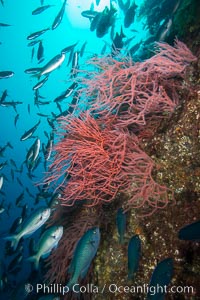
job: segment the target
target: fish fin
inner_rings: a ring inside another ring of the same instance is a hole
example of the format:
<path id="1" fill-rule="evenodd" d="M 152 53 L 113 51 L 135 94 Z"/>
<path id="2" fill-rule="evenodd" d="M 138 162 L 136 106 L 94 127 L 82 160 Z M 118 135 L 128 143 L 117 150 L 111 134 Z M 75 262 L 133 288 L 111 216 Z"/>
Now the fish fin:
<path id="1" fill-rule="evenodd" d="M 37 78 L 39 82 L 41 76 L 43 75 L 41 75 L 42 69 L 43 68 L 38 68 L 38 72 L 36 73 L 31 75 L 32 78 Z"/>
<path id="2" fill-rule="evenodd" d="M 31 256 L 25 260 L 31 262 L 32 262 L 34 266 L 34 269 L 37 270 L 39 269 L 39 263 L 40 257 L 36 256 L 38 255 L 34 255 L 32 256 Z"/>
<path id="3" fill-rule="evenodd" d="M 51 250 L 43 254 L 41 257 L 44 259 L 48 258 L 48 257 L 51 253 L 51 252 L 54 248 L 54 246 Z"/>

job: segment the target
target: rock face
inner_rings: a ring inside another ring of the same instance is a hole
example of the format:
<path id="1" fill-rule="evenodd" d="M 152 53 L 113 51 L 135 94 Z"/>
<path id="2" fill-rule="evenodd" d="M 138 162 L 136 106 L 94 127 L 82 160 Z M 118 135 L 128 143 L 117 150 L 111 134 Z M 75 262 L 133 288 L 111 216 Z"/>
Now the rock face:
<path id="1" fill-rule="evenodd" d="M 94 271 L 95 277 L 99 287 L 102 287 L 105 283 L 108 285 L 114 283 L 118 286 L 141 286 L 144 284 L 148 284 L 153 270 L 158 261 L 170 257 L 174 259 L 174 274 L 171 285 L 182 286 L 191 286 L 191 290 L 172 295 L 168 294 L 165 299 L 197 299 L 199 295 L 198 286 L 198 281 L 200 269 L 200 255 L 199 243 L 186 241 L 182 241 L 178 239 L 178 232 L 180 228 L 199 219 L 200 212 L 200 103 L 199 56 L 198 61 L 188 70 L 187 77 L 183 85 L 182 102 L 171 117 L 171 120 L 161 125 L 157 133 L 152 139 L 150 143 L 144 142 L 145 151 L 150 155 L 157 164 L 157 169 L 154 175 L 155 180 L 162 184 L 167 185 L 174 193 L 173 201 L 164 209 L 158 211 L 149 217 L 141 218 L 138 211 L 131 210 L 128 216 L 128 223 L 124 246 L 119 245 L 117 232 L 115 222 L 115 213 L 110 213 L 110 223 L 103 234 L 101 247 L 96 260 Z M 132 235 L 138 233 L 142 241 L 142 253 L 138 272 L 133 282 L 128 282 L 127 277 L 127 254 L 128 242 Z M 135 294 L 122 292 L 108 293 L 101 295 L 93 295 L 92 299 L 130 299 L 145 299 L 145 293 L 140 292 Z M 189 95 L 184 92 L 184 85 L 192 84 L 191 94 Z M 119 198 L 119 203 L 124 201 L 122 194 Z M 196 43 L 194 43 L 194 50 L 196 47 Z M 195 51 L 198 56 L 199 53 Z"/>

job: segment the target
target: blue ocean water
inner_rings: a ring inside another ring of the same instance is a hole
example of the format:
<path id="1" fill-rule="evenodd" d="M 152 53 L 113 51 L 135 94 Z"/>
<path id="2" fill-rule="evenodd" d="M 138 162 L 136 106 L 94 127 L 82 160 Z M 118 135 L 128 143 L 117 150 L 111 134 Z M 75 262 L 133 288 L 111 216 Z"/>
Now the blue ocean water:
<path id="1" fill-rule="evenodd" d="M 41 101 L 50 101 L 49 105 L 40 105 L 37 107 L 34 103 L 34 92 L 32 88 L 39 80 L 24 72 L 26 69 L 43 66 L 51 59 L 60 53 L 62 49 L 77 42 L 76 51 L 80 51 L 83 44 L 87 41 L 84 56 L 78 61 L 82 68 L 87 68 L 85 62 L 95 54 L 99 55 L 106 42 L 108 45 L 105 54 L 110 54 L 111 51 L 109 47 L 112 43 L 110 35 L 110 28 L 106 35 L 102 38 L 97 38 L 95 32 L 90 32 L 90 23 L 89 19 L 82 17 L 80 12 L 90 9 L 92 2 L 94 5 L 94 10 L 101 12 L 106 6 L 110 7 L 110 2 L 105 0 L 101 0 L 98 6 L 92 1 L 72 1 L 67 1 L 65 12 L 61 24 L 54 30 L 49 30 L 38 38 L 42 40 L 44 51 L 44 61 L 38 65 L 37 56 L 38 43 L 34 46 L 35 52 L 33 59 L 31 59 L 32 47 L 27 46 L 29 42 L 27 38 L 30 34 L 45 28 L 51 28 L 53 22 L 62 5 L 62 1 L 45 1 L 44 5 L 49 4 L 53 6 L 40 14 L 36 15 L 31 14 L 33 10 L 40 6 L 40 1 L 17 1 L 15 2 L 7 0 L 0 8 L 1 12 L 1 22 L 12 26 L 0 28 L 1 37 L 0 54 L 1 59 L 0 64 L 0 71 L 9 70 L 15 72 L 13 77 L 0 80 L 0 90 L 1 96 L 6 89 L 8 95 L 5 101 L 19 101 L 23 103 L 16 106 L 16 112 L 12 106 L 8 107 L 0 106 L 0 120 L 2 129 L 0 139 L 0 146 L 4 147 L 9 141 L 14 148 L 7 147 L 2 157 L 0 157 L 2 163 L 7 161 L 7 164 L 0 173 L 5 176 L 2 190 L 1 201 L 5 201 L 5 206 L 12 205 L 9 211 L 9 217 L 5 212 L 1 214 L 2 232 L 7 231 L 14 218 L 20 214 L 21 210 L 15 206 L 16 197 L 22 193 L 27 187 L 34 196 L 38 192 L 37 188 L 34 183 L 43 180 L 44 170 L 42 163 L 34 173 L 35 179 L 31 180 L 27 175 L 27 170 L 25 166 L 22 174 L 16 171 L 14 167 L 10 162 L 10 159 L 14 160 L 19 171 L 26 157 L 27 151 L 33 143 L 35 139 L 28 139 L 22 142 L 19 140 L 23 133 L 32 127 L 40 120 L 41 122 L 34 136 L 38 136 L 42 143 L 47 143 L 47 139 L 44 134 L 44 131 L 50 132 L 51 129 L 47 122 L 47 118 L 38 116 L 37 113 L 47 114 L 51 119 L 53 113 L 58 114 L 60 113 L 56 105 L 53 100 L 64 91 L 72 82 L 70 76 L 71 64 L 67 67 L 69 53 L 66 54 L 65 60 L 61 66 L 50 74 L 48 81 L 40 90 L 40 95 L 44 97 Z M 133 45 L 146 36 L 147 32 L 142 29 L 141 22 L 136 23 L 131 28 L 138 29 Z M 118 10 L 115 23 L 115 31 L 119 32 L 123 18 L 120 10 Z M 29 211 L 34 205 L 34 200 L 25 192 L 23 204 L 28 203 Z M 67 109 L 73 98 L 69 97 L 62 104 L 62 110 Z M 128 38 L 131 33 L 130 28 L 123 31 Z M 19 119 L 15 128 L 14 120 L 17 114 L 19 114 Z M 17 181 L 17 177 L 23 182 L 22 188 Z M 11 170 L 14 170 L 14 179 L 11 178 Z M 28 111 L 28 106 L 30 106 L 30 114 Z M 142 1 L 135 2 L 139 5 Z M 42 156 L 41 149 L 39 154 Z"/>

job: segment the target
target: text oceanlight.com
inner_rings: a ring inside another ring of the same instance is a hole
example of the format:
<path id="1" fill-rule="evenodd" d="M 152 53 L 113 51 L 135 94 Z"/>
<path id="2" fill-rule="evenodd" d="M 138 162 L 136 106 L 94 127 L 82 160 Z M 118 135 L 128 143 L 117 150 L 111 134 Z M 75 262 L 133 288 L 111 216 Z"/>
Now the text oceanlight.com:
<path id="1" fill-rule="evenodd" d="M 167 287 L 166 285 L 162 286 L 158 285 L 154 286 L 149 286 L 149 284 L 146 284 L 135 286 L 118 285 L 113 283 L 109 284 L 104 284 L 104 287 L 99 287 L 93 284 L 89 284 L 85 285 L 75 284 L 70 288 L 61 284 L 52 284 L 48 285 L 44 284 L 37 283 L 35 287 L 30 284 L 25 284 L 25 290 L 29 293 L 34 292 L 38 293 L 51 294 L 59 294 L 64 295 L 72 291 L 75 293 L 91 293 L 95 294 L 102 293 L 114 293 L 141 294 L 146 294 L 155 295 L 156 293 L 187 294 L 195 294 L 194 286 L 173 286 Z"/>

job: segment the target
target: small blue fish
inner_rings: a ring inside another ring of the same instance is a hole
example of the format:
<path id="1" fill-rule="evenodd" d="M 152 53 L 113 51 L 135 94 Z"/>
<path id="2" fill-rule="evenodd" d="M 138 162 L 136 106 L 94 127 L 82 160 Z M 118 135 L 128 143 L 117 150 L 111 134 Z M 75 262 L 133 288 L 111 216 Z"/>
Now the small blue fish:
<path id="1" fill-rule="evenodd" d="M 0 71 L 0 79 L 9 78 L 13 76 L 14 74 L 14 72 L 12 71 Z"/>
<path id="2" fill-rule="evenodd" d="M 155 268 L 152 275 L 149 286 L 150 289 L 147 296 L 147 299 L 160 300 L 164 300 L 164 296 L 165 292 L 164 287 L 168 286 L 172 278 L 173 272 L 173 262 L 172 258 L 168 258 L 159 262 Z M 156 290 L 156 288 L 158 285 L 160 289 Z"/>
<path id="3" fill-rule="evenodd" d="M 139 237 L 139 235 L 134 235 L 130 240 L 128 246 L 128 280 L 133 279 L 134 275 L 137 271 L 139 266 L 139 261 L 141 253 L 141 241 Z"/>
<path id="4" fill-rule="evenodd" d="M 47 9 L 54 6 L 55 5 L 44 5 L 46 6 L 41 6 L 37 8 L 33 11 L 32 10 L 32 15 L 37 15 L 41 13 Z"/>
<path id="5" fill-rule="evenodd" d="M 67 1 L 68 0 L 64 0 L 64 1 L 61 8 L 59 12 L 55 18 L 52 26 L 52 30 L 53 30 L 59 26 L 63 18 L 64 14 Z"/>
<path id="6" fill-rule="evenodd" d="M 70 288 L 75 284 L 78 282 L 79 278 L 83 279 L 86 275 L 93 259 L 96 254 L 99 245 L 100 239 L 100 233 L 99 228 L 95 227 L 88 230 L 79 240 L 76 246 L 74 254 L 69 268 L 68 273 L 72 275 L 69 281 L 66 285 Z"/>
<path id="7" fill-rule="evenodd" d="M 184 240 L 197 241 L 199 240 L 200 242 L 200 220 L 193 223 L 189 224 L 185 226 L 179 230 L 178 235 L 179 239 Z"/>
<path id="8" fill-rule="evenodd" d="M 124 213 L 122 208 L 119 208 L 117 212 L 116 220 L 117 228 L 119 236 L 119 243 L 122 244 L 124 243 L 124 238 L 126 227 L 126 214 Z"/>

